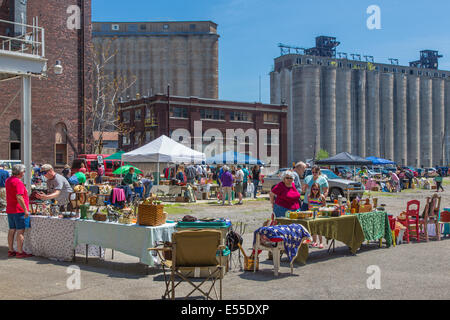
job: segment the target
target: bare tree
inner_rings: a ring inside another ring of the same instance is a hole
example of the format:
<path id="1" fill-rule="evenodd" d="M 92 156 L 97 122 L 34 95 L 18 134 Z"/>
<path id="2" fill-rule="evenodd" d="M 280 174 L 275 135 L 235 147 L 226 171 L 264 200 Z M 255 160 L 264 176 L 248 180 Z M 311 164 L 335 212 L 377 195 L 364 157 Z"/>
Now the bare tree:
<path id="1" fill-rule="evenodd" d="M 120 111 L 117 106 L 120 97 L 136 83 L 137 78 L 134 76 L 130 79 L 115 72 L 109 71 L 107 67 L 111 63 L 118 52 L 117 46 L 114 46 L 115 37 L 97 46 L 92 45 L 93 69 L 93 74 L 94 84 L 93 86 L 94 94 L 92 106 L 88 106 L 88 110 L 90 114 L 90 125 L 88 126 L 89 136 L 93 137 L 94 131 L 99 133 L 99 138 L 91 143 L 92 153 L 96 153 L 101 154 L 103 147 L 103 136 L 105 132 L 116 131 L 121 135 L 129 134 L 133 129 L 122 124 L 119 117 Z"/>

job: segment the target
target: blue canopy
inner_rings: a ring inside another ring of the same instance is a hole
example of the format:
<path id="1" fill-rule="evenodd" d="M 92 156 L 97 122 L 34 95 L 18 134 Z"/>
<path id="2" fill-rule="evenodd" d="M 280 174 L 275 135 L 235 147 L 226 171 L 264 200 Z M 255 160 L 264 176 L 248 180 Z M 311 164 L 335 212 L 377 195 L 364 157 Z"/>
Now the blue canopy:
<path id="1" fill-rule="evenodd" d="M 207 158 L 206 161 L 207 164 L 242 164 L 265 165 L 263 161 L 257 159 L 246 154 L 239 153 L 234 151 L 227 151 L 227 152 L 220 154 L 217 155 L 213 157 Z"/>
<path id="2" fill-rule="evenodd" d="M 388 165 L 393 164 L 395 165 L 396 163 L 392 161 L 380 158 L 375 157 L 371 156 L 373 157 L 368 157 L 365 159 L 372 161 L 373 164 L 376 165 Z"/>

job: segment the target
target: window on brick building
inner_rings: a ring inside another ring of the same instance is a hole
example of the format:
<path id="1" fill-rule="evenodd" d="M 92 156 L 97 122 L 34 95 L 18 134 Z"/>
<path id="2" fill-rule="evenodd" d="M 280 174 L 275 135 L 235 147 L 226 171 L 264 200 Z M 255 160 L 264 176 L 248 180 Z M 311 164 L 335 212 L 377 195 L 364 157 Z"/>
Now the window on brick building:
<path id="1" fill-rule="evenodd" d="M 187 108 L 179 107 L 171 107 L 170 110 L 170 117 L 177 118 L 188 118 L 188 115 Z"/>
<path id="2" fill-rule="evenodd" d="M 134 144 L 135 146 L 139 146 L 141 142 L 142 133 L 140 132 L 135 132 L 134 135 Z"/>
<path id="3" fill-rule="evenodd" d="M 279 116 L 278 114 L 270 113 L 264 113 L 264 122 L 269 123 L 279 123 Z"/>
<path id="4" fill-rule="evenodd" d="M 145 134 L 145 142 L 147 143 L 153 141 L 155 139 L 155 135 L 154 131 L 146 131 Z"/>
<path id="5" fill-rule="evenodd" d="M 137 109 L 136 111 L 135 109 L 134 120 L 136 121 L 140 121 L 142 120 L 141 113 L 142 115 L 141 109 Z"/>
<path id="6" fill-rule="evenodd" d="M 60 166 L 61 167 L 68 163 L 68 155 L 67 132 L 67 128 L 65 124 L 63 123 L 58 123 L 55 128 L 55 157 L 54 161 L 56 167 Z"/>
<path id="7" fill-rule="evenodd" d="M 21 125 L 20 120 L 14 119 L 16 120 L 11 121 L 10 124 L 10 144 L 9 148 L 10 154 L 9 158 L 12 160 L 21 160 Z"/>
<path id="8" fill-rule="evenodd" d="M 201 110 L 200 111 L 200 116 L 202 120 L 224 120 L 225 118 L 224 112 L 221 110 L 207 109 L 203 109 Z"/>
<path id="9" fill-rule="evenodd" d="M 252 116 L 253 115 L 249 112 L 231 112 L 230 115 L 230 120 L 235 121 L 253 121 Z"/>
<path id="10" fill-rule="evenodd" d="M 152 107 L 148 106 L 147 106 L 145 110 L 146 110 L 145 119 L 152 119 L 153 115 L 153 111 Z"/>
<path id="11" fill-rule="evenodd" d="M 129 111 L 126 111 L 122 112 L 122 119 L 123 123 L 129 123 L 130 121 L 130 113 Z"/>
<path id="12" fill-rule="evenodd" d="M 122 144 L 125 145 L 129 145 L 130 143 L 130 134 L 128 133 L 124 134 L 123 133 L 122 140 Z"/>

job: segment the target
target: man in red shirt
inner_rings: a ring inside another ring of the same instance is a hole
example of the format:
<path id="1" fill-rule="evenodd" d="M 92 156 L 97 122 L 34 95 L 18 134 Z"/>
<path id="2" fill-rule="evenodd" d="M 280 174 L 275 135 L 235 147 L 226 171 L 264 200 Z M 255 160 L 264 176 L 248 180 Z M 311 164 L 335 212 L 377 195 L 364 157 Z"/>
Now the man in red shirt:
<path id="1" fill-rule="evenodd" d="M 9 245 L 8 257 L 25 258 L 33 256 L 23 251 L 24 235 L 26 224 L 26 220 L 29 216 L 29 201 L 27 189 L 21 179 L 23 178 L 25 170 L 25 166 L 21 164 L 13 165 L 12 172 L 12 176 L 6 180 L 5 185 L 6 191 L 7 205 L 6 212 L 8 216 L 9 227 L 10 229 L 8 235 L 8 247 Z M 14 238 L 17 232 L 17 248 L 18 252 L 14 252 Z"/>

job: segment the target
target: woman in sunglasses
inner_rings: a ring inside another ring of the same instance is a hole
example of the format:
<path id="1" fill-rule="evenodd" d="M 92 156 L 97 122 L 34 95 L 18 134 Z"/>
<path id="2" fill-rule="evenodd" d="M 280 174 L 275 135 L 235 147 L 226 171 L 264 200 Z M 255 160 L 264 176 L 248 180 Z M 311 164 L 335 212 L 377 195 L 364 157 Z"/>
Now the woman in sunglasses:
<path id="1" fill-rule="evenodd" d="M 300 208 L 299 204 L 300 194 L 295 187 L 294 180 L 294 175 L 292 171 L 288 170 L 283 173 L 282 177 L 282 181 L 275 186 L 270 193 L 270 199 L 273 209 L 273 211 L 276 217 L 285 217 L 286 211 L 296 211 Z"/>
<path id="2" fill-rule="evenodd" d="M 318 184 L 320 188 L 320 192 L 324 197 L 326 199 L 328 195 L 328 191 L 329 187 L 328 182 L 326 176 L 322 175 L 321 176 L 321 171 L 319 167 L 315 165 L 312 169 L 312 175 L 310 175 L 306 177 L 302 186 L 302 191 L 305 195 L 304 202 L 303 201 L 302 211 L 307 211 L 309 202 L 308 201 L 309 195 L 311 192 L 311 188 L 314 183 Z"/>

